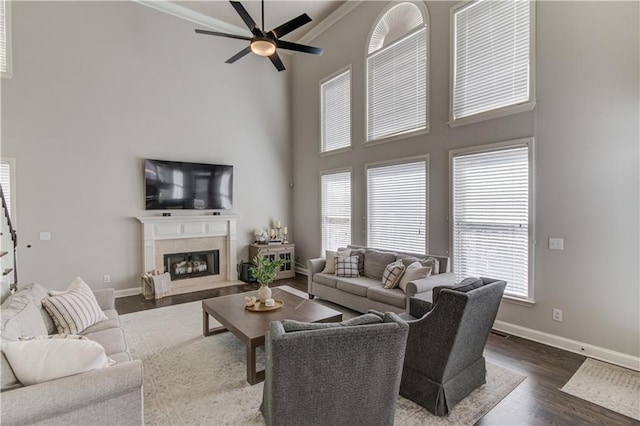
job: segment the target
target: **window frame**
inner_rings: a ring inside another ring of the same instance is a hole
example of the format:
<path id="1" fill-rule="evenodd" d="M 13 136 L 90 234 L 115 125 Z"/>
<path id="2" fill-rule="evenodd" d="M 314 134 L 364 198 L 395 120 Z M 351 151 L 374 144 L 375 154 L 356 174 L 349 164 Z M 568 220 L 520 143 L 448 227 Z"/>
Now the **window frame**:
<path id="1" fill-rule="evenodd" d="M 364 215 L 365 223 L 364 233 L 365 237 L 365 245 L 374 249 L 393 250 L 385 247 L 375 247 L 370 244 L 369 239 L 369 186 L 368 173 L 369 169 L 374 168 L 419 162 L 424 160 L 425 166 L 425 216 L 424 221 L 425 225 L 424 229 L 425 233 L 425 247 L 424 245 L 425 254 L 429 254 L 430 234 L 430 216 L 429 212 L 430 208 L 429 198 L 430 194 L 430 154 L 422 154 L 420 155 L 366 163 L 364 166 L 364 176 L 365 216 Z"/>
<path id="2" fill-rule="evenodd" d="M 325 246 L 323 226 L 323 203 L 324 193 L 322 183 L 322 176 L 340 173 L 349 173 L 350 193 L 351 200 L 350 201 L 350 235 L 351 245 L 353 242 L 353 199 L 354 191 L 352 166 L 334 169 L 322 170 L 319 175 L 320 192 L 320 226 L 321 248 L 320 257 L 324 257 L 326 250 L 329 250 Z"/>
<path id="3" fill-rule="evenodd" d="M 5 36 L 5 51 L 6 71 L 0 72 L 0 78 L 5 78 L 9 79 L 13 77 L 12 49 L 11 36 L 11 7 L 12 1 L 0 0 L 4 2 Z"/>
<path id="4" fill-rule="evenodd" d="M 11 220 L 13 227 L 17 229 L 17 219 L 16 188 L 16 159 L 9 157 L 0 157 L 0 163 L 4 163 L 8 164 L 9 168 L 9 177 L 11 184 L 10 200 L 9 201 L 11 206 L 10 210 Z"/>
<path id="5" fill-rule="evenodd" d="M 534 280 L 535 264 L 535 247 L 536 243 L 535 238 L 535 169 L 534 165 L 535 153 L 535 137 L 524 138 L 455 149 L 449 150 L 449 242 L 450 240 L 449 252 L 451 255 L 452 265 L 455 265 L 455 245 L 454 224 L 455 220 L 454 213 L 454 171 L 453 162 L 455 157 L 473 154 L 501 151 L 511 148 L 515 148 L 528 147 L 528 171 L 529 175 L 528 212 L 528 246 L 527 297 L 525 298 L 504 294 L 502 300 L 525 306 L 533 306 L 535 303 L 535 284 Z M 453 273 L 455 271 L 452 266 Z"/>
<path id="6" fill-rule="evenodd" d="M 530 4 L 529 41 L 529 95 L 527 101 L 490 110 L 474 114 L 470 116 L 455 119 L 453 115 L 453 103 L 456 61 L 455 48 L 456 44 L 455 17 L 456 12 L 469 6 L 474 3 L 481 1 L 493 1 L 491 0 L 464 0 L 450 8 L 449 39 L 450 43 L 449 52 L 449 120 L 447 124 L 451 127 L 456 127 L 521 113 L 533 110 L 536 104 L 536 92 L 535 88 L 536 76 L 535 44 L 536 38 L 536 0 L 528 0 Z"/>
<path id="7" fill-rule="evenodd" d="M 322 79 L 319 83 L 320 109 L 319 113 L 320 117 L 320 149 L 319 156 L 328 156 L 337 154 L 347 152 L 353 149 L 353 80 L 352 63 L 341 69 Z M 348 72 L 349 74 L 349 112 L 350 116 L 349 139 L 349 145 L 335 149 L 326 151 L 323 150 L 324 137 L 323 132 L 324 115 L 323 102 L 323 85 Z"/>
<path id="8" fill-rule="evenodd" d="M 365 96 L 364 101 L 364 146 L 373 146 L 384 143 L 397 141 L 407 138 L 430 133 L 430 127 L 431 98 L 430 87 L 430 64 L 431 42 L 430 32 L 431 28 L 429 11 L 426 4 L 421 1 L 416 1 L 407 0 L 399 2 L 391 2 L 379 13 L 370 30 L 368 35 L 364 53 L 364 92 Z M 381 19 L 393 8 L 402 3 L 410 3 L 415 5 L 421 11 L 424 24 L 426 41 L 425 93 L 426 104 L 425 127 L 419 129 L 409 130 L 374 139 L 369 139 L 369 74 L 368 60 L 370 56 L 394 45 L 412 35 L 421 27 L 416 26 L 399 39 L 394 40 L 391 44 L 384 46 L 373 52 L 368 51 L 370 42 L 376 28 Z"/>

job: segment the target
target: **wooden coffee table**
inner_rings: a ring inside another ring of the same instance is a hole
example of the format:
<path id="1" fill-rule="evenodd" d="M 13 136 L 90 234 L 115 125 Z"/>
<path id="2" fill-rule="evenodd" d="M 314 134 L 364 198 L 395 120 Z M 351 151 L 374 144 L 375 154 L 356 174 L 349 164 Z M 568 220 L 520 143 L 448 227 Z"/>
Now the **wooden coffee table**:
<path id="1" fill-rule="evenodd" d="M 263 381 L 265 376 L 264 370 L 256 372 L 256 348 L 265 345 L 265 335 L 269 328 L 271 322 L 286 319 L 290 319 L 305 322 L 338 322 L 342 320 L 342 313 L 324 306 L 316 302 L 298 296 L 275 286 L 272 290 L 272 298 L 284 301 L 284 306 L 277 310 L 265 312 L 253 312 L 245 309 L 244 296 L 256 296 L 256 291 L 225 296 L 209 299 L 202 301 L 203 317 L 203 335 L 208 336 L 227 331 L 231 332 L 246 345 L 247 382 L 252 385 Z M 209 329 L 209 315 L 214 318 L 223 325 L 214 329 Z"/>

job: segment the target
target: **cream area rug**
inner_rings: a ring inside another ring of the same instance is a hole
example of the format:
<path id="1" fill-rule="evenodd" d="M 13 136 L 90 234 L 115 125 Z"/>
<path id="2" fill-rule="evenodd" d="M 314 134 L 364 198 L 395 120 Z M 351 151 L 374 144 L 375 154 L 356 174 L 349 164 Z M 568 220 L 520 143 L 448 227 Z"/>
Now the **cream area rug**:
<path id="1" fill-rule="evenodd" d="M 262 397 L 263 383 L 252 386 L 246 382 L 245 346 L 229 332 L 206 337 L 202 337 L 202 317 L 201 302 L 193 302 L 128 314 L 120 316 L 134 358 L 144 360 L 144 401 L 145 423 L 151 425 L 264 425 L 264 420 L 259 410 Z M 402 397 L 398 399 L 395 418 L 395 425 L 472 425 L 513 390 L 525 377 L 487 362 L 487 384 L 478 389 L 456 406 L 448 417 L 435 417 L 420 406 Z M 264 352 L 258 349 L 258 369 L 264 368 Z M 217 326 L 216 321 L 211 318 L 211 326 Z"/>
<path id="2" fill-rule="evenodd" d="M 632 418 L 640 421 L 640 372 L 635 371 L 603 362 L 588 358 L 571 378 L 561 389 L 564 392 Z"/>

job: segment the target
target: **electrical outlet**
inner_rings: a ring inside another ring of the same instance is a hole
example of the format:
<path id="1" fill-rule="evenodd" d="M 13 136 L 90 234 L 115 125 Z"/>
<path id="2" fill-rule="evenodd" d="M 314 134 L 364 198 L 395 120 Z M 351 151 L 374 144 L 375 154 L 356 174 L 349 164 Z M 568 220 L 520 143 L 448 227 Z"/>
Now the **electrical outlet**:
<path id="1" fill-rule="evenodd" d="M 110 281 L 110 275 L 104 275 L 103 278 L 103 282 L 105 283 L 109 283 Z"/>
<path id="2" fill-rule="evenodd" d="M 40 232 L 39 237 L 40 240 L 43 241 L 47 240 L 51 240 L 51 233 L 49 232 Z"/>
<path id="3" fill-rule="evenodd" d="M 563 311 L 560 309 L 554 308 L 553 310 L 552 319 L 556 321 L 562 322 L 563 318 Z"/>

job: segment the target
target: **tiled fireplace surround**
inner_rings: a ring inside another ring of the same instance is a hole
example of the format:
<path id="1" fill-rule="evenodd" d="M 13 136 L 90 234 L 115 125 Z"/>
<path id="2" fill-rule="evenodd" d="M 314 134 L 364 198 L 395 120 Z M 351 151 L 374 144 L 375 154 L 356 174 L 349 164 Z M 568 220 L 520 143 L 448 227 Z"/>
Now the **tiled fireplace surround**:
<path id="1" fill-rule="evenodd" d="M 219 274 L 180 280 L 172 282 L 172 293 L 177 294 L 222 287 L 237 282 L 236 227 L 236 216 L 230 215 L 210 216 L 174 216 L 166 217 L 158 216 L 137 218 L 142 224 L 143 254 L 143 271 L 149 271 L 155 269 L 164 271 L 164 254 L 211 250 L 219 250 Z"/>

